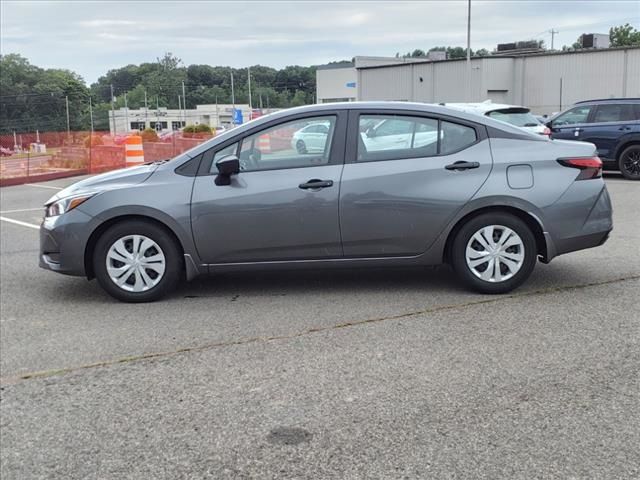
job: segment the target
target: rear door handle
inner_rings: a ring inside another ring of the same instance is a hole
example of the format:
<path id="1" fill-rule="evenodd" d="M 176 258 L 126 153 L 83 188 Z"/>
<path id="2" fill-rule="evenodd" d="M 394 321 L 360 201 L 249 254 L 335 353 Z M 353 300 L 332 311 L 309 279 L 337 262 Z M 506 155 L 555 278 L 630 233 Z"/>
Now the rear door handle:
<path id="1" fill-rule="evenodd" d="M 623 126 L 619 128 L 620 131 L 631 130 L 631 127 L 627 126 Z"/>
<path id="2" fill-rule="evenodd" d="M 463 170 L 479 168 L 481 163 L 477 162 L 471 162 L 459 161 L 445 166 L 445 169 L 450 170 Z"/>
<path id="3" fill-rule="evenodd" d="M 312 189 L 312 190 L 330 187 L 333 186 L 333 180 L 328 180 L 312 179 L 307 182 L 300 184 L 299 187 L 301 189 Z"/>

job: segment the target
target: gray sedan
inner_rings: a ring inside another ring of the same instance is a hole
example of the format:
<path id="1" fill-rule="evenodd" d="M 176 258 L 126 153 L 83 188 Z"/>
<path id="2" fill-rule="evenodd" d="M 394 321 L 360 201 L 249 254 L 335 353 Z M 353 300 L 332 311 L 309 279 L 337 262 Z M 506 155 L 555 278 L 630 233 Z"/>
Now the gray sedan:
<path id="1" fill-rule="evenodd" d="M 550 140 L 491 119 L 432 105 L 388 102 L 313 105 L 267 115 L 221 135 L 173 159 L 96 176 L 74 184 L 48 200 L 41 230 L 40 266 L 56 272 L 96 279 L 110 295 L 127 302 L 154 301 L 171 291 L 179 281 L 208 273 L 273 269 L 404 266 L 450 264 L 467 287 L 486 293 L 505 293 L 525 282 L 539 258 L 544 264 L 560 254 L 603 244 L 612 228 L 611 203 L 601 175 L 602 164 L 592 143 Z M 298 149 L 291 145 L 295 133 L 314 123 L 328 127 L 318 149 Z"/>

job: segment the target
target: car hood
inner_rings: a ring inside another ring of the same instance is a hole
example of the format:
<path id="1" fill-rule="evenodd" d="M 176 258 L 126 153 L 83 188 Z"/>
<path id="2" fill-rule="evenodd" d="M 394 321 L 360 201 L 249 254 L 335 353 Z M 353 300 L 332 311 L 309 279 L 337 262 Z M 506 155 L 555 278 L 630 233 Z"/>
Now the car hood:
<path id="1" fill-rule="evenodd" d="M 124 186 L 129 186 L 139 184 L 143 182 L 149 178 L 157 168 L 158 164 L 148 164 L 127 168 L 109 172 L 98 175 L 82 180 L 71 185 L 62 190 L 48 200 L 44 205 L 48 205 L 62 198 L 78 194 L 98 192 L 105 190 L 115 189 Z"/>

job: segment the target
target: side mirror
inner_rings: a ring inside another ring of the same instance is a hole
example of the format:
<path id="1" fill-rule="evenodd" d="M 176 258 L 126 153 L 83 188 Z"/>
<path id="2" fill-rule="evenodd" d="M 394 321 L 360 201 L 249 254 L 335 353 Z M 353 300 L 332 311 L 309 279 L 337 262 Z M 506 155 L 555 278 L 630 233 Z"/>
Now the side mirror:
<path id="1" fill-rule="evenodd" d="M 376 132 L 374 128 L 370 128 L 366 130 L 365 134 L 367 137 L 368 138 L 373 138 L 376 136 Z"/>
<path id="2" fill-rule="evenodd" d="M 545 124 L 545 126 L 549 128 L 550 130 L 552 127 L 552 123 L 551 121 L 547 121 Z"/>
<path id="3" fill-rule="evenodd" d="M 215 180 L 215 185 L 230 185 L 230 179 L 231 175 L 238 174 L 240 171 L 240 163 L 238 157 L 234 155 L 228 155 L 223 157 L 216 162 L 216 166 L 219 172 Z"/>

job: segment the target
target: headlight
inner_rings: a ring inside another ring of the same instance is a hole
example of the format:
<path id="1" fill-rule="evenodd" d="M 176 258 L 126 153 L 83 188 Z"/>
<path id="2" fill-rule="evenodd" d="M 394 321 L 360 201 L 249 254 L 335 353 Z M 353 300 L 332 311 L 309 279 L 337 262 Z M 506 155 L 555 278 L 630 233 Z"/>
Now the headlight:
<path id="1" fill-rule="evenodd" d="M 83 203 L 87 200 L 95 195 L 95 193 L 84 193 L 86 194 L 74 195 L 63 198 L 52 203 L 46 206 L 46 210 L 45 217 L 53 217 L 61 215 L 75 208 Z"/>

